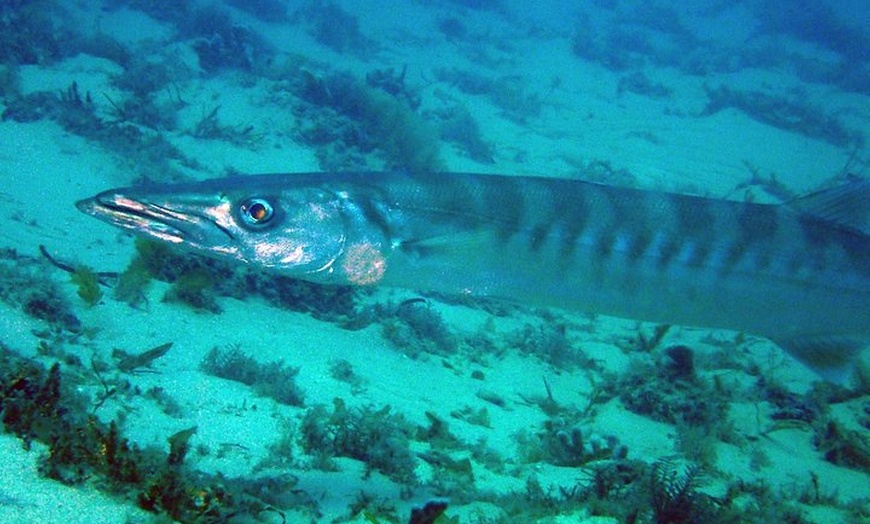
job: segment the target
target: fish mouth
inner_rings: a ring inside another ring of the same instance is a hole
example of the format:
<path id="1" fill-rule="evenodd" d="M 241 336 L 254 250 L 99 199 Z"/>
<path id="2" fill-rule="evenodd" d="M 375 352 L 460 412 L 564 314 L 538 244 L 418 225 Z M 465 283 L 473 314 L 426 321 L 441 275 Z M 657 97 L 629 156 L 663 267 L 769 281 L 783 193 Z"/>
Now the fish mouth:
<path id="1" fill-rule="evenodd" d="M 171 243 L 181 243 L 190 239 L 196 223 L 202 221 L 196 217 L 175 211 L 163 206 L 114 192 L 106 192 L 87 199 L 80 200 L 74 205 L 82 212 L 111 224 L 115 226 Z"/>

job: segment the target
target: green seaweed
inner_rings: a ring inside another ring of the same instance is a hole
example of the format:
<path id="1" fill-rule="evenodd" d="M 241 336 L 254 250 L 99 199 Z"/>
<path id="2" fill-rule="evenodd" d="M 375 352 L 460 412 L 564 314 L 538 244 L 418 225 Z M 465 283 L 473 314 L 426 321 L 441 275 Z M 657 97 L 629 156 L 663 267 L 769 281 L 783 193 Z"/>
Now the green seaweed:
<path id="1" fill-rule="evenodd" d="M 710 380 L 695 375 L 692 361 L 685 349 L 675 350 L 670 348 L 657 355 L 658 361 L 638 356 L 634 364 L 619 378 L 616 387 L 623 404 L 631 411 L 660 421 L 712 428 L 720 426 L 727 421 L 728 395 L 716 390 Z"/>
<path id="2" fill-rule="evenodd" d="M 222 310 L 213 292 L 215 284 L 214 273 L 204 269 L 193 269 L 178 276 L 164 295 L 163 300 L 172 303 L 181 303 L 191 307 L 196 310 L 214 313 L 220 313 Z"/>
<path id="3" fill-rule="evenodd" d="M 253 388 L 258 395 L 274 399 L 278 402 L 293 406 L 304 406 L 304 393 L 295 382 L 299 369 L 286 365 L 282 362 L 261 363 L 242 351 L 239 345 L 231 345 L 223 349 L 216 347 L 212 348 L 202 361 L 200 367 L 204 372 L 217 377 L 242 383 Z"/>
<path id="4" fill-rule="evenodd" d="M 735 108 L 754 120 L 783 130 L 797 133 L 807 137 L 824 141 L 839 147 L 863 145 L 865 138 L 860 132 L 851 129 L 836 116 L 826 111 L 820 106 L 811 103 L 804 97 L 793 97 L 778 96 L 758 91 L 744 91 L 732 89 L 724 85 L 708 90 L 708 103 L 702 114 L 704 116 L 712 115 L 726 108 Z"/>
<path id="5" fill-rule="evenodd" d="M 93 306 L 99 303 L 102 297 L 102 292 L 97 274 L 91 268 L 81 265 L 76 267 L 70 278 L 73 283 L 77 286 L 77 295 L 89 306 Z"/>
<path id="6" fill-rule="evenodd" d="M 474 161 L 486 164 L 494 164 L 494 150 L 492 144 L 484 140 L 478 124 L 466 106 L 457 103 L 452 106 L 436 112 L 440 120 L 440 135 L 442 139 L 453 142 L 461 147 L 464 153 Z"/>
<path id="7" fill-rule="evenodd" d="M 146 301 L 145 290 L 153 278 L 152 273 L 148 270 L 148 266 L 141 256 L 136 256 L 131 261 L 125 270 L 120 274 L 113 290 L 113 295 L 115 299 L 126 303 L 132 307 L 137 307 L 141 304 Z M 138 238 L 136 244 L 138 251 L 140 242 L 147 242 Z"/>
<path id="8" fill-rule="evenodd" d="M 410 356 L 416 358 L 422 353 L 427 353 L 441 355 L 452 355 L 459 349 L 459 338 L 451 331 L 439 313 L 427 301 L 405 301 L 394 308 L 385 308 L 382 313 L 386 316 L 382 321 L 382 333 L 394 346 Z"/>
<path id="9" fill-rule="evenodd" d="M 395 481 L 405 484 L 415 483 L 416 479 L 414 473 L 415 461 L 408 447 L 409 436 L 412 431 L 409 424 L 401 414 L 392 413 L 389 405 L 376 410 L 373 406 L 348 407 L 343 400 L 335 398 L 331 412 L 323 405 L 314 406 L 307 411 L 300 426 L 300 438 L 303 449 L 308 454 L 315 455 L 322 468 L 332 468 L 331 457 L 348 457 L 364 462 L 368 470 L 378 470 Z"/>
<path id="10" fill-rule="evenodd" d="M 362 156 L 375 152 L 380 154 L 387 169 L 404 170 L 416 173 L 434 172 L 442 169 L 437 134 L 405 101 L 379 89 L 370 87 L 347 72 L 332 73 L 322 77 L 306 70 L 300 70 L 294 90 L 302 102 L 294 108 L 300 123 L 299 133 L 300 139 L 325 151 L 334 146 L 335 151 L 350 149 Z"/>
<path id="11" fill-rule="evenodd" d="M 74 333 L 82 333 L 81 322 L 75 314 L 72 305 L 58 284 L 46 276 L 51 274 L 46 268 L 46 262 L 22 255 L 11 249 L 0 249 L 0 299 L 14 308 L 18 308 L 29 316 L 46 322 L 52 326 Z"/>
<path id="12" fill-rule="evenodd" d="M 561 418 L 552 418 L 544 421 L 542 429 L 531 434 L 527 432 L 519 432 L 515 437 L 518 443 L 518 449 L 521 460 L 527 463 L 546 462 L 557 466 L 572 467 L 582 466 L 590 462 L 607 459 L 625 459 L 629 453 L 626 446 L 620 444 L 617 438 L 612 436 L 584 435 L 580 427 Z"/>
<path id="13" fill-rule="evenodd" d="M 169 516 L 178 522 L 223 522 L 235 516 L 254 516 L 271 509 L 270 502 L 281 497 L 280 493 L 287 490 L 288 482 L 278 478 L 248 479 L 231 479 L 190 469 L 184 460 L 196 428 L 179 431 L 168 438 L 168 450 L 155 447 L 141 448 L 123 435 L 122 425 L 116 421 L 105 423 L 88 412 L 88 399 L 79 392 L 82 388 L 74 382 L 80 374 L 65 374 L 56 362 L 48 369 L 38 363 L 22 358 L 0 342 L 0 419 L 6 430 L 22 439 L 27 450 L 35 440 L 45 444 L 49 450 L 40 460 L 40 470 L 45 476 L 67 484 L 88 483 L 110 493 L 134 502 L 144 509 Z"/>
<path id="14" fill-rule="evenodd" d="M 870 442 L 866 434 L 844 428 L 842 424 L 835 420 L 829 420 L 824 423 L 819 424 L 815 432 L 814 442 L 818 450 L 823 453 L 824 458 L 831 463 L 865 472 L 870 474 Z"/>
<path id="15" fill-rule="evenodd" d="M 354 53 L 360 55 L 365 55 L 374 48 L 374 43 L 363 35 L 360 30 L 357 18 L 349 14 L 339 5 L 331 1 L 319 0 L 311 0 L 301 8 L 297 10 L 293 19 L 298 22 L 302 21 L 306 23 L 309 31 L 316 41 L 338 53 Z"/>
<path id="16" fill-rule="evenodd" d="M 252 150 L 257 149 L 262 142 L 263 134 L 255 131 L 253 126 L 241 124 L 235 125 L 229 125 L 221 123 L 218 118 L 218 112 L 221 106 L 218 105 L 207 114 L 203 116 L 195 126 L 191 133 L 193 137 L 198 139 L 221 140 L 237 146 L 244 147 Z"/>
<path id="17" fill-rule="evenodd" d="M 697 522 L 710 522 L 712 512 L 711 507 L 712 503 L 710 498 L 697 490 L 700 468 L 696 465 L 690 463 L 681 474 L 672 461 L 665 459 L 657 461 L 653 466 L 651 473 L 651 501 L 653 512 L 653 519 L 656 524 L 689 524 Z"/>

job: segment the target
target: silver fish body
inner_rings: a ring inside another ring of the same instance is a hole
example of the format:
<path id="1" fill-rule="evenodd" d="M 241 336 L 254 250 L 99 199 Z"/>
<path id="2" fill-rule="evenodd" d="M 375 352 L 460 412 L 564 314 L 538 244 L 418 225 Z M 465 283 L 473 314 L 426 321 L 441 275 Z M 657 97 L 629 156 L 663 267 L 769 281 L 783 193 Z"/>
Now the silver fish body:
<path id="1" fill-rule="evenodd" d="M 80 210 L 121 227 L 210 256 L 229 258 L 315 282 L 364 285 L 381 284 L 427 291 L 492 296 L 536 305 L 551 306 L 658 322 L 737 330 L 769 337 L 828 377 L 839 381 L 870 337 L 870 237 L 867 233 L 870 182 L 860 182 L 809 196 L 783 206 L 762 205 L 616 187 L 565 179 L 466 174 L 318 173 L 238 177 L 192 184 L 130 188 L 108 191 L 78 203 Z"/>

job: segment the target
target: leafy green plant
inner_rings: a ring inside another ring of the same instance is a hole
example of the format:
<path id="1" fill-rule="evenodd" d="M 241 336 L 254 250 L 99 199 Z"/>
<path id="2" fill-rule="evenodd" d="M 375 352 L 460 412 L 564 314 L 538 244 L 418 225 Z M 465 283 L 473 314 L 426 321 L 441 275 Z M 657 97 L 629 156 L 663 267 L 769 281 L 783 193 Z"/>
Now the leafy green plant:
<path id="1" fill-rule="evenodd" d="M 681 474 L 677 466 L 672 460 L 662 459 L 653 464 L 651 474 L 650 494 L 654 520 L 656 524 L 688 524 L 700 522 L 712 522 L 713 510 L 712 499 L 706 495 L 697 491 L 697 483 L 700 477 L 700 467 L 694 464 L 689 464 Z"/>
<path id="2" fill-rule="evenodd" d="M 56 282 L 46 276 L 50 274 L 46 269 L 45 262 L 22 255 L 11 249 L 0 249 L 0 299 L 14 308 L 19 308 L 27 315 L 74 333 L 79 333 L 82 329 L 81 324 L 64 292 Z"/>
<path id="3" fill-rule="evenodd" d="M 211 375 L 251 386 L 257 394 L 274 399 L 278 402 L 294 406 L 304 406 L 304 393 L 296 383 L 296 376 L 299 372 L 299 368 L 290 367 L 281 362 L 261 363 L 243 352 L 238 345 L 230 345 L 224 349 L 213 347 L 200 364 L 202 370 Z"/>
<path id="4" fill-rule="evenodd" d="M 427 303 L 416 301 L 407 301 L 394 308 L 388 308 L 384 311 L 384 315 L 382 332 L 387 339 L 403 352 L 414 358 L 423 352 L 442 355 L 449 355 L 455 353 L 460 345 L 456 336 L 450 330 L 440 314 Z"/>
<path id="5" fill-rule="evenodd" d="M 241 483 L 228 482 L 232 489 L 223 487 L 224 479 L 207 473 L 190 471 L 183 461 L 195 428 L 184 429 L 168 438 L 169 452 L 154 447 L 142 449 L 124 436 L 120 424 L 114 421 L 107 424 L 87 412 L 88 402 L 79 391 L 78 384 L 66 385 L 67 380 L 78 375 L 65 375 L 57 363 L 47 370 L 41 364 L 19 357 L 0 342 L 0 418 L 5 429 L 21 438 L 28 449 L 33 440 L 41 442 L 49 449 L 40 462 L 40 472 L 47 477 L 68 484 L 76 484 L 87 481 L 103 490 L 129 499 L 147 510 L 167 515 L 180 522 L 223 521 L 239 513 L 256 514 L 268 505 L 256 497 L 258 485 L 241 487 Z"/>
<path id="6" fill-rule="evenodd" d="M 71 275 L 71 280 L 77 287 L 77 295 L 89 306 L 97 305 L 102 297 L 102 292 L 97 274 L 90 268 L 86 266 L 80 265 L 74 271 Z"/>
<path id="7" fill-rule="evenodd" d="M 171 286 L 164 296 L 165 302 L 178 302 L 189 306 L 197 310 L 219 313 L 222 311 L 213 293 L 214 281 L 213 273 L 205 270 L 192 270 L 180 275 Z"/>
<path id="8" fill-rule="evenodd" d="M 389 405 L 377 409 L 370 406 L 348 407 L 342 399 L 335 398 L 331 412 L 321 405 L 310 408 L 304 417 L 300 429 L 301 444 L 305 452 L 317 456 L 321 466 L 330 467 L 330 458 L 338 456 L 353 458 L 364 462 L 367 468 L 380 471 L 397 482 L 410 483 L 415 481 L 414 469 L 415 465 L 414 457 L 408 447 L 409 437 L 412 433 L 410 425 L 402 415 L 392 412 Z"/>
<path id="9" fill-rule="evenodd" d="M 439 151 L 439 142 L 435 130 L 408 106 L 407 101 L 395 97 L 379 89 L 370 87 L 347 72 L 333 73 L 322 78 L 308 71 L 301 71 L 296 91 L 303 103 L 294 108 L 304 126 L 300 130 L 301 139 L 308 143 L 325 148 L 334 143 L 337 149 L 352 148 L 364 155 L 376 151 L 380 153 L 388 169 L 405 170 L 415 173 L 439 171 L 442 167 Z"/>

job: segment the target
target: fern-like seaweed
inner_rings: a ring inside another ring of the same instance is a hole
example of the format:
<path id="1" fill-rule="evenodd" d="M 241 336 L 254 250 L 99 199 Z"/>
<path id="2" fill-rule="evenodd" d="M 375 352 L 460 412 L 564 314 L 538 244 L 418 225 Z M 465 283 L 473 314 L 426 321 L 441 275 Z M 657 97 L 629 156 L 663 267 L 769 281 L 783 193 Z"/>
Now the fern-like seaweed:
<path id="1" fill-rule="evenodd" d="M 654 522 L 658 524 L 676 524 L 706 522 L 711 509 L 711 500 L 705 495 L 696 490 L 701 471 L 701 467 L 696 464 L 691 464 L 684 468 L 680 468 L 672 458 L 664 458 L 653 464 L 650 489 L 651 493 Z"/>

